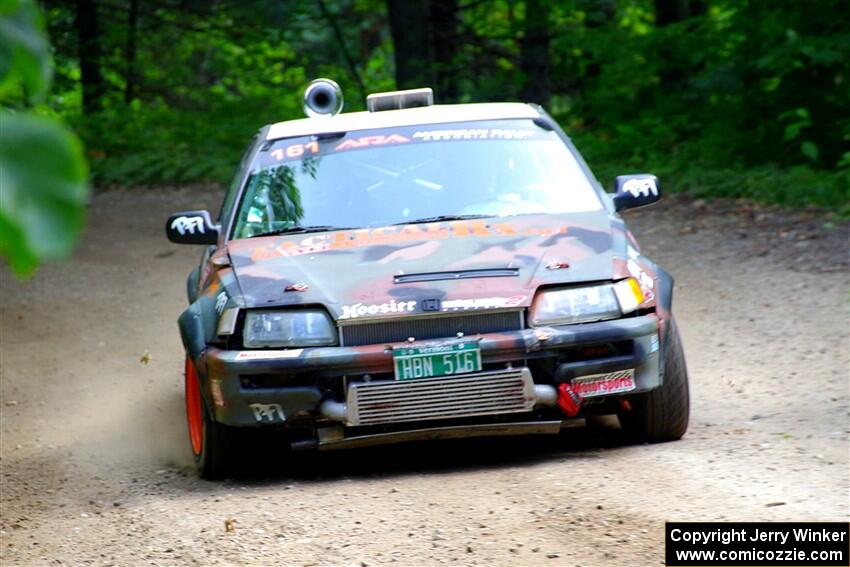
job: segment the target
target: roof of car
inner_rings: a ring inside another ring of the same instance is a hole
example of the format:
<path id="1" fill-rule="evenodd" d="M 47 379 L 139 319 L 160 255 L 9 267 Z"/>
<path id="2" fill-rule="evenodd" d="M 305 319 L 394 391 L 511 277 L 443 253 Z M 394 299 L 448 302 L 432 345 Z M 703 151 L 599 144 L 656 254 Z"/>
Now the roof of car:
<path id="1" fill-rule="evenodd" d="M 330 117 L 305 118 L 271 124 L 267 131 L 266 139 L 271 140 L 290 137 L 381 128 L 485 120 L 512 119 L 524 118 L 531 119 L 541 117 L 538 111 L 532 104 L 514 103 L 483 103 L 444 105 L 436 105 L 389 111 L 343 113 Z"/>

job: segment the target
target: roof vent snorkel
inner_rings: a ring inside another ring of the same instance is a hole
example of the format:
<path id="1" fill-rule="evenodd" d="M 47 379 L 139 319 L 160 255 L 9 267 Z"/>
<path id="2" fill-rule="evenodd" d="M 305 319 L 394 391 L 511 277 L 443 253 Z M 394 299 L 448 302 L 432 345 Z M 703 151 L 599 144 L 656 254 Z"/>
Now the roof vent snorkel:
<path id="1" fill-rule="evenodd" d="M 367 107 L 370 112 L 376 112 L 388 110 L 394 110 L 417 107 L 430 106 L 434 104 L 433 91 L 430 87 L 371 94 L 367 96 Z"/>
<path id="2" fill-rule="evenodd" d="M 325 78 L 321 78 L 312 81 L 305 90 L 303 106 L 305 114 L 310 118 L 319 117 L 330 117 L 336 115 L 342 110 L 343 104 L 343 95 L 341 89 L 335 81 Z"/>

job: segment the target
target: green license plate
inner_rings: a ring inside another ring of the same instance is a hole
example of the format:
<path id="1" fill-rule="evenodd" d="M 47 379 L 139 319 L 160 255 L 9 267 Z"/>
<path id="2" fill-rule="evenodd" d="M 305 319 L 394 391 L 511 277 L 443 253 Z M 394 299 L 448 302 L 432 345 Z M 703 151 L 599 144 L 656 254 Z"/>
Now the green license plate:
<path id="1" fill-rule="evenodd" d="M 482 366 L 480 349 L 477 343 L 468 342 L 443 345 L 416 347 L 394 349 L 393 353 L 395 376 L 396 380 L 407 380 L 463 374 L 482 371 Z"/>

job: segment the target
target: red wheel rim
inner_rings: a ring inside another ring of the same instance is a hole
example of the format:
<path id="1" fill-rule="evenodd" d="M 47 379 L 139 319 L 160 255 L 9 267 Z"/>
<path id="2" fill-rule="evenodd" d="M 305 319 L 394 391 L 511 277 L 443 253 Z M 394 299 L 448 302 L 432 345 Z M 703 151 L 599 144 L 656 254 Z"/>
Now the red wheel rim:
<path id="1" fill-rule="evenodd" d="M 196 372 L 190 358 L 187 355 L 185 369 L 185 386 L 186 408 L 188 427 L 192 450 L 195 455 L 200 455 L 203 447 L 203 425 L 202 406 L 199 383 Z"/>

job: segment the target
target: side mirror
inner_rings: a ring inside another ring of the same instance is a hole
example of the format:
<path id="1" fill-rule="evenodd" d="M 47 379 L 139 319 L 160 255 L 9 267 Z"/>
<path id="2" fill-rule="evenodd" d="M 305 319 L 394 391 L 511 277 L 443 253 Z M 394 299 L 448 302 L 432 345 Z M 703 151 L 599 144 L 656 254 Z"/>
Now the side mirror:
<path id="1" fill-rule="evenodd" d="M 615 193 L 613 200 L 616 211 L 648 205 L 657 202 L 661 196 L 661 188 L 657 178 L 651 174 L 633 174 L 617 176 L 615 182 Z"/>
<path id="2" fill-rule="evenodd" d="M 171 242 L 182 244 L 204 244 L 213 245 L 217 243 L 220 229 L 219 225 L 213 224 L 209 212 L 204 210 L 178 212 L 170 216 L 166 224 L 166 235 Z"/>

